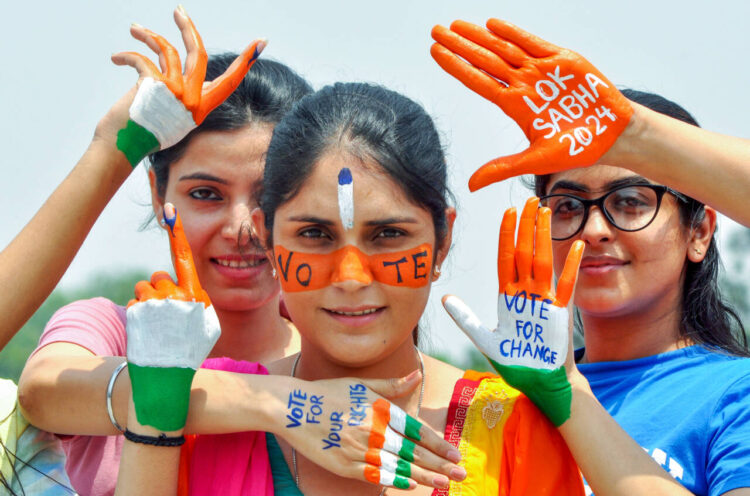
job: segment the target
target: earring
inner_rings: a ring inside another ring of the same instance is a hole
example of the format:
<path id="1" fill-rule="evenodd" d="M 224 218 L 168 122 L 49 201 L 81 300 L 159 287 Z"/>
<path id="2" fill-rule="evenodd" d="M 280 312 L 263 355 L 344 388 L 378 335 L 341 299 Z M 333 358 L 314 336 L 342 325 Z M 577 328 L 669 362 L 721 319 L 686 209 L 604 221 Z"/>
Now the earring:
<path id="1" fill-rule="evenodd" d="M 277 279 L 277 274 L 276 269 L 274 266 L 272 269 L 272 277 L 275 279 Z"/>
<path id="2" fill-rule="evenodd" d="M 698 249 L 694 249 L 695 253 L 698 255 L 702 255 L 702 251 Z"/>
<path id="3" fill-rule="evenodd" d="M 440 276 L 441 272 L 440 266 L 439 265 L 435 265 L 433 271 L 433 273 L 436 278 Z"/>

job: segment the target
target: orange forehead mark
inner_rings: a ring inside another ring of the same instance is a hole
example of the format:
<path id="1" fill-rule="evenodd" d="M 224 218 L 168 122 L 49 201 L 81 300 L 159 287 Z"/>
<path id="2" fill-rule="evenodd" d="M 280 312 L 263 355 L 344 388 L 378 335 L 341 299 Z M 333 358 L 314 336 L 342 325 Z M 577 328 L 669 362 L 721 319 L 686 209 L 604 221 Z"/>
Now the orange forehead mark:
<path id="1" fill-rule="evenodd" d="M 328 254 L 318 254 L 290 251 L 280 245 L 275 246 L 274 255 L 280 278 L 282 289 L 287 292 L 309 291 L 324 288 L 333 283 L 348 280 L 355 280 L 367 285 L 375 281 L 394 286 L 417 288 L 427 285 L 429 281 L 428 275 L 432 269 L 432 245 L 425 243 L 414 248 L 397 252 L 373 255 L 367 255 L 351 244 Z"/>

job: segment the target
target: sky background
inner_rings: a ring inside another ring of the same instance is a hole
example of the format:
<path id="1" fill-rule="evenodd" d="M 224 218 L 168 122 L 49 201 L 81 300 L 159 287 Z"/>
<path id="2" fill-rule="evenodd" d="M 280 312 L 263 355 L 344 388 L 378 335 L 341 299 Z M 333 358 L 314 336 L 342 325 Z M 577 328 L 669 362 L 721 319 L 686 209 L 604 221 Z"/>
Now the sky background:
<path id="1" fill-rule="evenodd" d="M 425 318 L 428 350 L 455 354 L 470 344 L 440 308 L 439 297 L 448 292 L 460 295 L 490 327 L 495 325 L 497 284 L 495 262 L 499 222 L 505 208 L 522 205 L 529 192 L 517 179 L 469 195 L 466 183 L 473 170 L 489 159 L 523 150 L 528 144 L 518 127 L 495 106 L 476 95 L 441 70 L 429 55 L 431 27 L 459 18 L 480 24 L 490 17 L 502 17 L 550 41 L 583 54 L 615 84 L 659 93 L 685 106 L 706 129 L 748 138 L 750 73 L 748 63 L 750 1 L 632 1 L 625 2 L 572 0 L 476 1 L 381 0 L 377 2 L 219 0 L 183 3 L 198 29 L 210 54 L 225 50 L 240 50 L 254 38 L 267 37 L 270 43 L 263 56 L 284 62 L 305 76 L 316 88 L 337 81 L 365 81 L 383 84 L 420 102 L 437 122 L 448 156 L 452 189 L 457 197 L 458 214 L 453 249 L 441 280 L 435 285 Z M 163 35 L 181 49 L 179 33 L 171 18 L 175 3 L 158 0 L 100 1 L 4 2 L 0 19 L 0 92 L 3 193 L 0 197 L 0 247 L 8 244 L 75 164 L 91 140 L 97 120 L 138 79 L 133 69 L 114 66 L 108 59 L 113 52 L 133 50 L 149 53 L 147 49 L 129 36 L 129 24 L 135 21 Z M 97 274 L 142 267 L 144 276 L 170 265 L 167 240 L 158 229 L 137 231 L 150 211 L 145 171 L 141 167 L 133 173 L 101 216 L 61 283 L 63 288 L 78 287 Z M 720 221 L 721 240 L 738 226 L 726 219 Z"/>

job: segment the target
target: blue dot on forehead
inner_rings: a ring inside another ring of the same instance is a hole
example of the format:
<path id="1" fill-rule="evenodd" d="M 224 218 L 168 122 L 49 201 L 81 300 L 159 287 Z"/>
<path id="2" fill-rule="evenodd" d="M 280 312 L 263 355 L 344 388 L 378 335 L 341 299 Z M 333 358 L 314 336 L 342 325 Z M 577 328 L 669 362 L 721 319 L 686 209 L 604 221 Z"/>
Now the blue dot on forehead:
<path id="1" fill-rule="evenodd" d="M 341 185 L 351 184 L 353 180 L 351 172 L 349 168 L 342 168 L 339 173 L 338 178 L 338 184 Z"/>

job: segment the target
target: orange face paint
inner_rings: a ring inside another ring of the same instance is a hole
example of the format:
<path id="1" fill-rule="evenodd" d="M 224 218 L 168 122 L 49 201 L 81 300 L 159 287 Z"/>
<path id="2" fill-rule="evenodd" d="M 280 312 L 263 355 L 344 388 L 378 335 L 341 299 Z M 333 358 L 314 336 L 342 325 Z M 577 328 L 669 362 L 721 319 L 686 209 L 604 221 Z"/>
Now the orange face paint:
<path id="1" fill-rule="evenodd" d="M 422 287 L 429 283 L 428 275 L 432 269 L 432 245 L 425 243 L 409 250 L 375 255 L 367 255 L 350 244 L 329 254 L 316 254 L 291 251 L 279 245 L 274 246 L 274 255 L 282 289 L 287 292 L 294 292 L 321 289 L 333 283 L 352 280 L 367 284 L 376 281 L 387 285 L 415 288 Z"/>

